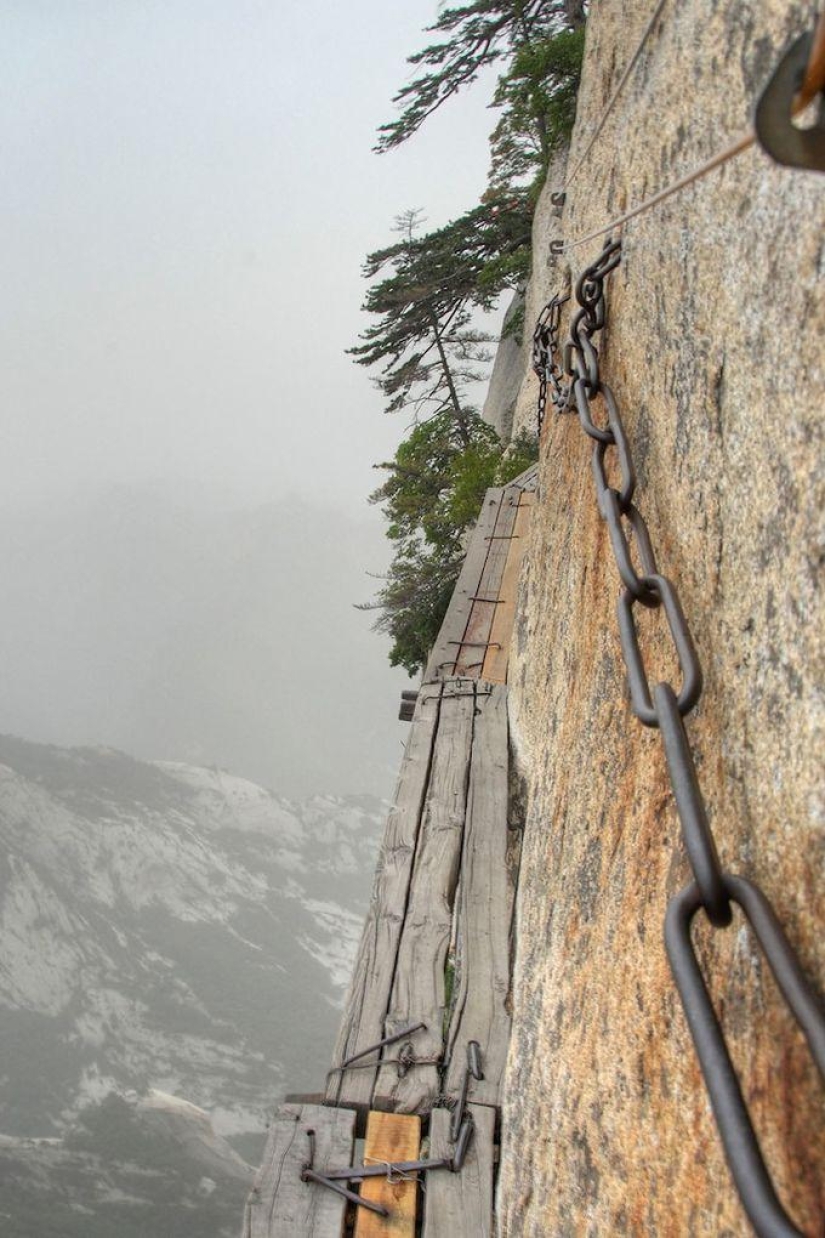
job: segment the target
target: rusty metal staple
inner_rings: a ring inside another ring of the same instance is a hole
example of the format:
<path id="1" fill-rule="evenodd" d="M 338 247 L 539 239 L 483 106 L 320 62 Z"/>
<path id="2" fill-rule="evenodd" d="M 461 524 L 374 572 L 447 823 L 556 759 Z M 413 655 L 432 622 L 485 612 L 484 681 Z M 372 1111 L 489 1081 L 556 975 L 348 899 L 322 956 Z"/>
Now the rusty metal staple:
<path id="1" fill-rule="evenodd" d="M 646 522 L 633 501 L 637 482 L 631 448 L 614 394 L 602 377 L 594 337 L 606 324 L 604 281 L 621 260 L 621 241 L 608 240 L 596 261 L 583 272 L 575 288 L 576 309 L 559 364 L 560 307 L 569 297 L 555 297 L 541 314 L 534 338 L 534 363 L 543 382 L 538 415 L 543 416 L 549 387 L 557 413 L 576 413 L 586 435 L 594 441 L 592 465 L 599 511 L 607 524 L 616 563 L 624 588 L 618 606 L 619 629 L 633 711 L 643 725 L 659 729 L 693 882 L 671 900 L 666 917 L 665 940 L 672 973 L 680 995 L 732 1176 L 747 1214 L 760 1238 L 801 1238 L 801 1233 L 783 1208 L 767 1170 L 723 1032 L 712 1005 L 691 938 L 691 922 L 701 909 L 715 929 L 730 925 L 734 902 L 747 918 L 783 996 L 804 1035 L 820 1072 L 825 1076 L 825 1014 L 765 894 L 755 883 L 726 871 L 720 863 L 684 722 L 702 694 L 702 670 L 675 585 L 660 572 Z M 681 686 L 649 681 L 634 615 L 635 605 L 664 609 L 682 674 Z M 621 488 L 610 487 L 605 468 L 605 454 L 615 449 L 621 472 Z M 594 419 L 593 404 L 599 398 L 604 404 L 607 418 Z M 634 565 L 628 533 L 632 535 L 641 571 Z"/>

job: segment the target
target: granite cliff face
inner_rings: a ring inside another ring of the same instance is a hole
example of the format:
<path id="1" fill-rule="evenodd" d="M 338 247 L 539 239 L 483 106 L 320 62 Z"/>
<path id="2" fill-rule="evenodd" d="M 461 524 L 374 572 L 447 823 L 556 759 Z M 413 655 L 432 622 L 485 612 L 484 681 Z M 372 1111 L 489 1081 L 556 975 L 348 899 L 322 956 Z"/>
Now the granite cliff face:
<path id="1" fill-rule="evenodd" d="M 634 450 L 639 478 L 636 500 L 650 527 L 661 570 L 677 583 L 705 671 L 705 694 L 687 724 L 724 866 L 761 884 L 811 977 L 825 991 L 822 911 L 825 888 L 825 815 L 821 771 L 824 723 L 822 366 L 825 185 L 821 176 L 779 168 L 753 149 L 624 228 L 622 263 L 608 284 L 608 327 L 602 341 L 603 374 L 615 391 Z M 540 486 L 510 665 L 513 740 L 530 795 L 520 883 L 513 1033 L 505 1096 L 499 1220 L 502 1235 L 745 1235 L 752 1231 L 733 1187 L 664 951 L 662 929 L 667 902 L 689 879 L 658 734 L 641 727 L 630 711 L 616 619 L 619 583 L 589 472 L 591 450 L 575 418 L 549 416 L 542 436 Z M 790 39 L 807 27 L 807 10 L 770 1 L 755 9 L 694 0 L 665 7 L 610 118 L 569 188 L 563 210 L 551 206 L 550 193 L 564 187 L 565 167 L 553 168 L 536 218 L 534 278 L 527 292 L 526 335 L 545 299 L 574 280 L 603 244 L 568 245 L 708 159 L 746 129 L 757 92 Z M 819 1232 L 824 1208 L 823 1087 L 740 913 L 730 929 L 711 934 L 701 922 L 693 931 L 761 1142 L 781 1198 L 805 1233 Z M 649 19 L 650 5 L 607 0 L 591 9 L 582 86 L 569 166 L 573 170 Z M 661 615 L 643 616 L 653 679 L 676 676 Z M 533 423 L 537 383 L 530 374 L 496 399 L 514 411 L 514 429 Z M 550 239 L 569 242 L 563 257 L 549 258 Z"/>

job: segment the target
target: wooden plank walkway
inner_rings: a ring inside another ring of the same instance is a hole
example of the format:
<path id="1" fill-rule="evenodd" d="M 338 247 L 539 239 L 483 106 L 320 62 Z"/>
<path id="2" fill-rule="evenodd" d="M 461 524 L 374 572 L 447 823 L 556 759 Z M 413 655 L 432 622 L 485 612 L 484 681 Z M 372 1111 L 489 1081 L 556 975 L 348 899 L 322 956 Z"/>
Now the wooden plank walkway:
<path id="1" fill-rule="evenodd" d="M 484 681 L 501 684 L 506 683 L 510 641 L 515 622 L 519 578 L 535 494 L 523 489 L 519 495 L 513 530 L 513 540 L 509 543 L 507 557 L 499 590 L 499 603 L 495 611 L 489 637 L 490 644 L 485 656 L 481 677 Z"/>
<path id="2" fill-rule="evenodd" d="M 444 1054 L 445 972 L 453 925 L 453 910 L 462 851 L 470 760 L 472 750 L 476 698 L 472 685 L 453 680 L 444 685 L 440 706 L 440 718 L 406 912 L 400 939 L 393 987 L 385 1024 L 387 1035 L 421 1021 L 426 1025 L 414 1038 L 415 1057 L 427 1059 L 423 1065 L 413 1065 L 400 1077 L 395 1065 L 380 1070 L 372 1103 L 399 1112 L 426 1112 L 441 1089 L 437 1064 Z M 384 1057 L 396 1057 L 395 1047 L 388 1048 Z"/>
<path id="3" fill-rule="evenodd" d="M 423 1121 L 428 1127 L 430 1161 L 455 1156 L 445 1097 L 455 1104 L 465 1094 L 475 1133 L 461 1170 L 437 1169 L 426 1172 L 422 1238 L 489 1238 L 493 1234 L 495 1137 L 501 1083 L 510 1035 L 509 993 L 518 839 L 508 827 L 509 742 L 506 677 L 520 571 L 537 480 L 535 467 L 505 487 L 488 490 L 457 586 L 414 704 L 411 728 L 378 862 L 372 896 L 322 1104 L 282 1105 L 270 1130 L 264 1162 L 247 1206 L 243 1238 L 340 1238 L 347 1202 L 326 1186 L 302 1181 L 301 1170 L 308 1158 L 308 1129 L 316 1130 L 315 1166 L 340 1170 L 353 1165 L 355 1132 L 367 1121 L 366 1163 L 417 1160 Z M 386 1219 L 357 1206 L 349 1217 L 356 1238 L 415 1238 L 418 1182 L 380 1174 L 347 1185 L 391 1209 Z M 469 1043 L 479 1045 L 482 1078 L 467 1073 Z"/>
<path id="4" fill-rule="evenodd" d="M 499 602 L 499 591 L 514 530 L 519 493 L 516 487 L 509 486 L 502 491 L 496 521 L 491 534 L 481 536 L 487 543 L 487 552 L 473 602 L 459 648 L 455 669 L 456 675 L 470 675 L 479 679 L 489 645 L 491 628 Z"/>
<path id="5" fill-rule="evenodd" d="M 426 1113 L 440 1092 L 457 1095 L 462 1083 L 467 1041 L 479 1041 L 484 1063 L 484 1081 L 474 1081 L 472 1097 L 475 1102 L 496 1105 L 511 1026 L 506 1006 L 510 984 L 510 950 L 515 881 L 508 865 L 508 729 L 505 686 L 454 680 L 437 687 L 436 699 L 422 693 L 405 760 L 409 767 L 400 785 L 401 796 L 390 818 L 373 895 L 335 1053 L 335 1066 L 409 1027 L 417 1027 L 404 1042 L 408 1059 L 399 1067 L 400 1044 L 395 1042 L 331 1073 L 326 1095 L 331 1102 L 403 1112 Z M 447 967 L 454 972 L 454 992 L 447 1008 Z M 438 1066 L 450 1059 L 445 1073 Z"/>
<path id="6" fill-rule="evenodd" d="M 400 938 L 405 916 L 423 808 L 429 784 L 434 742 L 440 714 L 440 686 L 431 686 L 419 696 L 378 863 L 371 903 L 362 937 L 342 1023 L 332 1060 L 336 1067 L 383 1038 L 394 978 Z M 331 1074 L 326 1090 L 327 1100 L 339 1104 L 370 1105 L 378 1064 L 374 1055 L 357 1063 L 360 1068 Z"/>
<path id="7" fill-rule="evenodd" d="M 344 1231 L 346 1201 L 340 1196 L 301 1179 L 301 1172 L 310 1158 L 310 1132 L 313 1132 L 315 1151 L 313 1164 L 317 1170 L 351 1164 L 354 1141 L 355 1113 L 313 1105 L 283 1105 L 278 1109 L 270 1126 L 263 1161 L 246 1204 L 242 1238 L 320 1238 L 338 1238 Z"/>
<path id="8" fill-rule="evenodd" d="M 495 682 L 504 682 L 509 643 L 514 621 L 518 578 L 529 526 L 530 507 L 535 498 L 539 469 L 535 464 L 503 488 L 494 488 L 487 491 L 477 523 L 469 540 L 466 557 L 446 615 L 423 676 L 424 684 L 459 675 L 475 678 L 490 678 Z M 493 675 L 488 676 L 488 654 L 498 652 Z M 503 578 L 509 570 L 506 588 Z"/>
<path id="9" fill-rule="evenodd" d="M 508 868 L 509 833 L 508 826 L 508 732 L 506 688 L 497 684 L 479 701 L 473 742 L 456 916 L 455 991 L 447 1038 L 449 1063 L 443 1091 L 457 1097 L 465 1075 L 467 1042 L 477 1041 L 481 1048 L 484 1080 L 472 1080 L 470 1099 L 496 1107 L 510 1038 L 511 1021 L 507 1006 L 510 989 L 511 933 L 515 893 L 515 875 Z"/>
<path id="10" fill-rule="evenodd" d="M 471 536 L 463 566 L 447 612 L 423 676 L 425 684 L 449 677 L 454 675 L 461 645 L 478 591 L 489 548 L 501 505 L 503 494 L 502 489 L 491 489 L 486 492 L 477 524 Z"/>
<path id="11" fill-rule="evenodd" d="M 467 1157 L 460 1172 L 455 1174 L 436 1172 L 428 1175 L 426 1187 L 424 1230 L 425 1238 L 490 1238 L 493 1230 L 494 1144 L 495 1113 L 492 1109 L 470 1105 L 469 1111 L 474 1121 L 474 1134 Z M 431 1114 L 430 1135 L 430 1156 L 434 1159 L 450 1155 L 452 1150 L 449 1140 L 451 1114 L 448 1110 L 437 1109 Z"/>

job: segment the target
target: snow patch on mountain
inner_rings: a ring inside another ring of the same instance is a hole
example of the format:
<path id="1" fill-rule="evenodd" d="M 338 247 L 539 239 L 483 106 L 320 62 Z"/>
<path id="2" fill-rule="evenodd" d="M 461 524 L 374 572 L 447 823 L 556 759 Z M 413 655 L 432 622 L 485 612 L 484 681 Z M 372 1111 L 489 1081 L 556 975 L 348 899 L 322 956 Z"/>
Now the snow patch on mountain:
<path id="1" fill-rule="evenodd" d="M 226 772 L 167 762 L 141 763 L 109 748 L 61 749 L 0 736 L 0 1031 L 10 1059 L 0 1098 L 21 1136 L 58 1133 L 79 1109 L 114 1090 L 162 1088 L 214 1113 L 220 1128 L 235 1131 L 263 1125 L 267 1111 L 284 1090 L 313 1090 L 322 1082 L 366 907 L 385 805 L 368 797 L 316 796 L 306 803 L 293 802 Z"/>

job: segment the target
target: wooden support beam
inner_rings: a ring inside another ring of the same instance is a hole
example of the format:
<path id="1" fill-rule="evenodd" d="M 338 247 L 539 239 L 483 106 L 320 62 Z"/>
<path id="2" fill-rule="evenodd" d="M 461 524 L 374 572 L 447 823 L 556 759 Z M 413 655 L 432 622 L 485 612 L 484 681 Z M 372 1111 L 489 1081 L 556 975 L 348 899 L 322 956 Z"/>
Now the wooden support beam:
<path id="1" fill-rule="evenodd" d="M 362 1208 L 357 1208 L 355 1238 L 414 1238 L 416 1226 L 417 1196 L 417 1174 L 404 1179 L 389 1180 L 387 1176 L 364 1179 L 360 1189 L 361 1195 L 388 1208 L 391 1215 L 383 1218 Z M 372 1112 L 368 1119 L 364 1155 L 365 1165 L 419 1160 L 421 1138 L 420 1120 L 417 1116 Z"/>
<path id="2" fill-rule="evenodd" d="M 448 1031 L 449 1066 L 446 1077 L 446 1093 L 458 1096 L 465 1072 L 467 1041 L 477 1040 L 481 1048 L 484 1079 L 471 1081 L 470 1100 L 493 1106 L 499 1105 L 499 1091 L 509 1042 L 511 1021 L 507 1008 L 510 985 L 510 939 L 516 879 L 508 867 L 508 731 L 506 687 L 492 684 L 489 696 L 478 694 L 457 905 L 455 961 L 457 986 Z"/>
<path id="3" fill-rule="evenodd" d="M 485 681 L 502 684 L 506 682 L 510 643 L 515 621 L 519 577 L 527 541 L 534 498 L 533 492 L 525 491 L 521 493 L 513 530 L 515 538 L 510 542 L 499 591 L 500 604 L 495 608 L 489 638 L 491 643 L 484 660 L 481 678 Z"/>
<path id="4" fill-rule="evenodd" d="M 434 746 L 431 772 L 399 946 L 396 970 L 386 1025 L 388 1034 L 422 1020 L 427 1025 L 411 1041 L 416 1056 L 440 1060 L 444 1050 L 445 968 L 452 930 L 453 912 L 465 824 L 467 787 L 476 699 L 465 683 L 447 682 L 443 688 L 438 730 Z M 412 1065 L 401 1078 L 395 1064 L 384 1067 L 377 1077 L 373 1103 L 398 1112 L 426 1112 L 441 1088 L 436 1064 Z M 392 1059 L 398 1056 L 398 1045 L 386 1049 L 384 1056 Z"/>
<path id="5" fill-rule="evenodd" d="M 469 1105 L 469 1110 L 474 1120 L 474 1135 L 464 1164 L 458 1173 L 437 1171 L 427 1175 L 423 1238 L 490 1238 L 493 1232 L 493 1194 L 495 1110 L 481 1106 Z M 430 1157 L 434 1159 L 453 1155 L 453 1146 L 449 1140 L 451 1114 L 449 1110 L 437 1109 L 432 1112 L 430 1128 Z"/>
<path id="6" fill-rule="evenodd" d="M 404 921 L 423 807 L 430 778 L 433 745 L 438 727 L 441 686 L 432 684 L 419 697 L 382 846 L 371 901 L 333 1059 L 335 1067 L 386 1036 L 385 1025 L 396 968 L 398 945 Z M 360 1068 L 331 1074 L 326 1091 L 329 1101 L 362 1105 L 370 1103 L 379 1060 L 377 1052 L 355 1064 Z M 365 1069 L 362 1062 L 374 1063 Z"/>
<path id="7" fill-rule="evenodd" d="M 346 1110 L 310 1105 L 281 1105 L 271 1122 L 263 1160 L 247 1202 L 244 1219 L 243 1238 L 337 1238 L 343 1234 L 346 1206 L 345 1200 L 322 1186 L 302 1181 L 301 1171 L 309 1159 L 310 1144 L 308 1131 L 314 1131 L 315 1152 L 314 1169 L 319 1170 L 352 1164 L 355 1114 Z"/>

